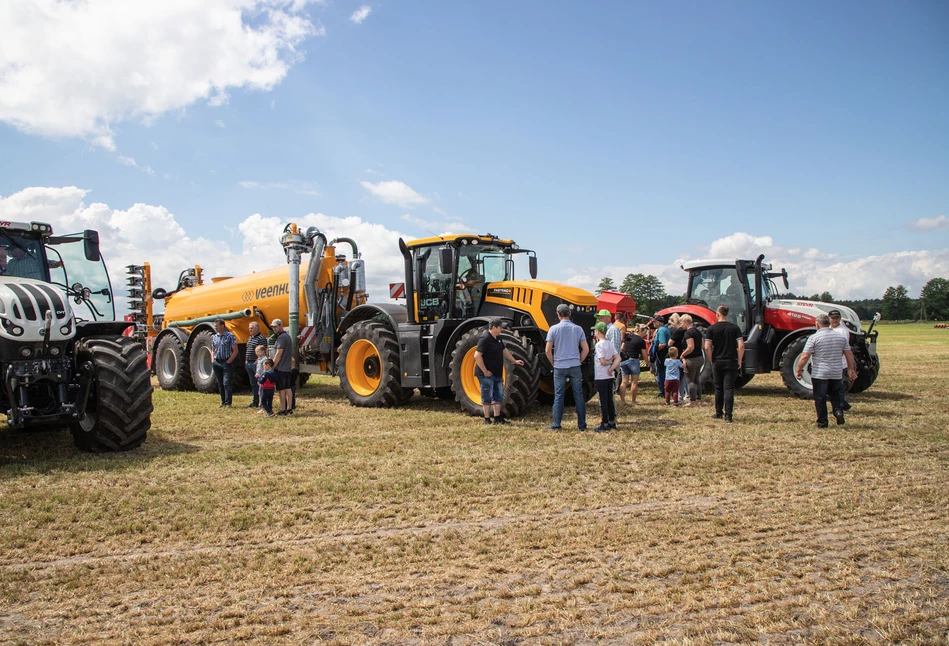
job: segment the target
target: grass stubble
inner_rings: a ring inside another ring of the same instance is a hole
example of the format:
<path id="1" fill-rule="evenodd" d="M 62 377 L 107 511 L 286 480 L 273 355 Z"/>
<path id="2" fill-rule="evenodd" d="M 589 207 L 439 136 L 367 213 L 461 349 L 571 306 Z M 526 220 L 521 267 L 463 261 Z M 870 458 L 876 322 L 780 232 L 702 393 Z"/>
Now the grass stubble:
<path id="1" fill-rule="evenodd" d="M 711 406 L 673 409 L 660 404 L 645 383 L 639 407 L 621 409 L 618 433 L 548 432 L 549 410 L 541 406 L 509 428 L 488 427 L 459 413 L 451 403 L 416 396 L 400 410 L 350 408 L 334 379 L 318 378 L 301 391 L 298 416 L 265 420 L 246 408 L 248 396 L 236 396 L 234 409 L 221 411 L 214 396 L 156 391 L 152 431 L 144 447 L 129 454 L 96 456 L 78 453 L 65 432 L 0 432 L 0 644 L 397 643 L 507 644 L 526 643 L 800 643 L 819 644 L 946 643 L 949 632 L 949 548 L 947 544 L 949 387 L 943 376 L 949 361 L 949 333 L 926 326 L 888 326 L 879 337 L 884 371 L 871 391 L 852 397 L 854 408 L 844 427 L 816 430 L 812 404 L 790 397 L 775 374 L 757 378 L 737 397 L 735 425 L 711 420 Z"/>

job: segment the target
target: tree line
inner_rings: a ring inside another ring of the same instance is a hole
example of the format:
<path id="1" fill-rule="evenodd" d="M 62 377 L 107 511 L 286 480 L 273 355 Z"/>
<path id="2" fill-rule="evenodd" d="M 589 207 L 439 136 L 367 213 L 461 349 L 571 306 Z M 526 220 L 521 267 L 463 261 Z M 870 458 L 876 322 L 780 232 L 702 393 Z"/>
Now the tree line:
<path id="1" fill-rule="evenodd" d="M 612 278 L 604 277 L 600 282 L 595 292 L 598 297 L 603 291 L 611 291 L 624 293 L 632 297 L 637 305 L 636 310 L 638 314 L 649 316 L 661 309 L 684 303 L 685 295 L 678 296 L 667 294 L 662 282 L 655 275 L 635 273 L 627 275 L 618 288 Z"/>
<path id="2" fill-rule="evenodd" d="M 949 320 L 949 278 L 932 278 L 922 289 L 918 298 L 910 298 L 908 289 L 904 285 L 888 286 L 881 298 L 852 300 L 835 300 L 829 292 L 807 296 L 790 293 L 781 296 L 785 298 L 797 298 L 825 302 L 833 302 L 853 309 L 862 320 L 870 320 L 876 313 L 880 313 L 882 320 L 933 320 L 940 321 Z"/>
<path id="3" fill-rule="evenodd" d="M 888 286 L 881 298 L 848 300 L 835 300 L 830 292 L 817 293 L 807 296 L 790 293 L 782 294 L 782 298 L 801 299 L 839 304 L 853 309 L 862 320 L 869 320 L 879 311 L 883 320 L 949 320 L 949 278 L 933 278 L 923 287 L 918 298 L 911 298 L 907 289 L 904 285 Z M 638 314 L 650 315 L 658 310 L 685 302 L 685 295 L 678 296 L 667 294 L 661 281 L 653 275 L 643 274 L 628 274 L 618 288 L 612 278 L 604 277 L 600 282 L 595 292 L 598 296 L 604 291 L 613 291 L 628 294 L 636 301 Z"/>

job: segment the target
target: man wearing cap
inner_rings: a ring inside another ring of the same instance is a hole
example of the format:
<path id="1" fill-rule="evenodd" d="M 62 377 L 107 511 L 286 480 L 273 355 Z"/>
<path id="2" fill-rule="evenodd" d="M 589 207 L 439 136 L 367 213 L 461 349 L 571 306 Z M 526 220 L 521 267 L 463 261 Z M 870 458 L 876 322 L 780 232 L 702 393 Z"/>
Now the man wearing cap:
<path id="1" fill-rule="evenodd" d="M 579 430 L 586 430 L 585 403 L 582 387 L 583 379 L 581 365 L 589 353 L 589 345 L 584 331 L 571 321 L 572 313 L 570 306 L 562 303 L 556 307 L 559 322 L 551 327 L 547 336 L 545 353 L 553 369 L 554 393 L 552 430 L 560 430 L 565 404 L 566 383 L 569 378 L 574 398 Z"/>
<path id="2" fill-rule="evenodd" d="M 842 355 L 848 366 L 848 377 L 852 380 L 855 376 L 853 353 L 844 338 L 830 329 L 830 317 L 825 314 L 818 314 L 815 319 L 818 330 L 808 338 L 796 368 L 796 377 L 802 380 L 804 367 L 809 359 L 811 360 L 811 378 L 817 415 L 817 428 L 827 428 L 828 424 L 826 398 L 830 398 L 833 414 L 839 426 L 845 423 L 844 412 L 841 408 L 839 396 L 840 386 L 840 359 Z"/>
<path id="3" fill-rule="evenodd" d="M 221 407 L 226 408 L 231 406 L 233 389 L 232 384 L 233 366 L 238 357 L 238 346 L 235 335 L 227 330 L 225 320 L 217 319 L 214 323 L 215 334 L 211 336 L 213 354 L 212 369 L 218 383 L 221 400 Z"/>
<path id="4" fill-rule="evenodd" d="M 503 327 L 502 319 L 496 318 L 489 321 L 488 329 L 484 331 L 478 341 L 474 357 L 476 362 L 475 375 L 479 380 L 484 418 L 484 425 L 492 424 L 492 408 L 493 410 L 493 423 L 500 425 L 509 424 L 501 414 L 503 400 L 503 379 L 504 359 L 519 365 L 524 365 L 523 360 L 517 359 L 506 349 L 503 341 L 500 337 Z"/>
<path id="5" fill-rule="evenodd" d="M 274 368 L 277 379 L 276 387 L 281 409 L 276 415 L 292 415 L 291 400 L 292 340 L 283 327 L 282 319 L 273 319 L 271 327 L 276 335 L 274 361 Z"/>
<path id="6" fill-rule="evenodd" d="M 850 334 L 846 326 L 841 325 L 841 312 L 837 309 L 833 309 L 828 312 L 830 323 L 830 329 L 834 332 L 844 337 L 847 343 L 847 347 L 850 347 Z M 846 395 L 848 380 L 847 376 L 848 368 L 846 358 L 842 356 L 841 363 L 842 377 L 839 392 L 840 405 L 842 410 L 847 411 L 851 409 L 851 405 L 846 401 Z"/>

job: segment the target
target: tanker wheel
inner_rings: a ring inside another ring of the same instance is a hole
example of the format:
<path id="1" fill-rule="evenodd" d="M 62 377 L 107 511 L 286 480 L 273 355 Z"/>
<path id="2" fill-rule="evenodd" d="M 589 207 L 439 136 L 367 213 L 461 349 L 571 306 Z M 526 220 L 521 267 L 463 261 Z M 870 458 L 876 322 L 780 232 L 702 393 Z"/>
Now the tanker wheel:
<path id="1" fill-rule="evenodd" d="M 737 377 L 735 384 L 735 389 L 739 389 L 742 388 L 750 382 L 754 377 L 754 373 L 742 373 Z M 714 386 L 713 391 L 714 393 Z"/>
<path id="2" fill-rule="evenodd" d="M 538 360 L 534 349 L 527 340 L 518 333 L 502 330 L 500 337 L 504 342 L 505 347 L 516 360 L 522 360 L 525 365 L 519 365 L 505 359 L 503 372 L 504 392 L 501 409 L 501 416 L 513 418 L 527 413 L 537 400 L 538 388 Z M 480 383 L 474 372 L 476 365 L 474 357 L 478 341 L 485 329 L 484 327 L 470 330 L 461 337 L 453 350 L 450 367 L 450 379 L 456 400 L 464 411 L 472 415 L 484 415 L 481 399 Z"/>
<path id="3" fill-rule="evenodd" d="M 203 393 L 219 393 L 217 379 L 212 369 L 213 357 L 213 348 L 212 339 L 213 333 L 209 330 L 203 330 L 195 335 L 191 346 L 189 363 L 191 372 L 191 378 L 196 390 Z"/>
<path id="4" fill-rule="evenodd" d="M 186 391 L 195 389 L 191 376 L 188 353 L 178 337 L 168 334 L 159 341 L 155 354 L 155 370 L 159 386 L 164 390 L 179 390 Z"/>
<path id="5" fill-rule="evenodd" d="M 120 337 L 115 339 L 92 338 L 82 341 L 77 353 L 77 362 L 81 365 L 90 360 L 93 367 L 92 384 L 84 418 L 71 425 L 75 445 L 81 450 L 101 453 L 131 450 L 142 444 L 150 427 L 150 415 L 152 411 L 152 391 L 146 353 L 141 344 L 130 338 Z"/>
<path id="6" fill-rule="evenodd" d="M 794 395 L 802 399 L 813 399 L 813 386 L 811 376 L 812 365 L 809 359 L 803 368 L 801 380 L 796 377 L 796 367 L 802 354 L 809 335 L 805 335 L 795 340 L 787 347 L 782 355 L 780 370 L 784 384 Z"/>
<path id="7" fill-rule="evenodd" d="M 880 363 L 878 356 L 860 353 L 864 356 L 857 358 L 855 355 L 858 373 L 856 378 L 850 386 L 848 392 L 853 393 L 859 393 L 868 389 L 875 381 L 879 375 Z"/>
<path id="8" fill-rule="evenodd" d="M 373 321 L 360 321 L 352 326 L 345 334 L 340 345 L 337 367 L 341 387 L 352 405 L 364 407 L 393 407 L 407 400 L 412 394 L 401 387 L 400 374 L 400 358 L 398 341 L 394 332 L 384 324 Z"/>

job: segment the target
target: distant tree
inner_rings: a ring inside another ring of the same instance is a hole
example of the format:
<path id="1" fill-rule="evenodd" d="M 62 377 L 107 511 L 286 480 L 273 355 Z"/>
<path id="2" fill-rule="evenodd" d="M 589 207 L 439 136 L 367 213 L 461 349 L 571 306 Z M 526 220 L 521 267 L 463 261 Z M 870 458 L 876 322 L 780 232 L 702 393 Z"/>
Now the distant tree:
<path id="1" fill-rule="evenodd" d="M 608 277 L 601 278 L 601 280 L 594 293 L 598 296 L 604 291 L 616 291 L 616 286 L 612 278 Z"/>
<path id="2" fill-rule="evenodd" d="M 920 302 L 924 306 L 927 319 L 944 321 L 949 319 L 949 279 L 943 278 L 934 278 L 927 282 L 921 291 L 920 296 Z"/>
<path id="3" fill-rule="evenodd" d="M 663 308 L 667 295 L 661 281 L 653 275 L 635 274 L 628 274 L 621 284 L 619 291 L 630 295 L 637 304 L 637 312 L 646 315 L 651 314 L 658 310 Z"/>
<path id="4" fill-rule="evenodd" d="M 897 287 L 889 286 L 884 293 L 882 301 L 882 309 L 881 314 L 883 320 L 905 320 L 913 317 L 913 306 L 906 287 L 902 285 L 898 285 Z"/>
<path id="5" fill-rule="evenodd" d="M 819 297 L 819 301 L 826 303 L 832 303 L 834 299 L 830 292 L 826 291 L 821 293 Z"/>

